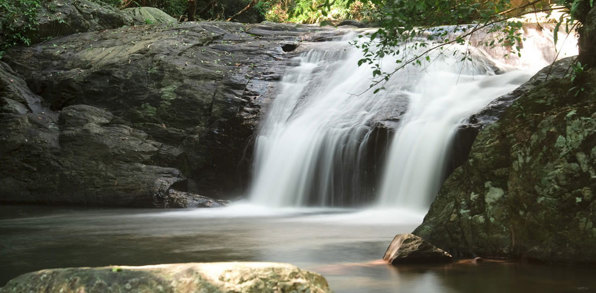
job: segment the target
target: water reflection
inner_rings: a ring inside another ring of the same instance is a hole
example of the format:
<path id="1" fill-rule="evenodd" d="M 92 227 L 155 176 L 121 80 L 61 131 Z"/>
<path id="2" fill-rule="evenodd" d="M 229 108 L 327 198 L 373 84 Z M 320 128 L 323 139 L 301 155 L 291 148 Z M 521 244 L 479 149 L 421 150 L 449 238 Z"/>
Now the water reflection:
<path id="1" fill-rule="evenodd" d="M 456 264 L 434 267 L 411 267 L 395 268 L 378 261 L 395 234 L 409 232 L 418 224 L 421 218 L 395 211 L 314 210 L 254 211 L 240 215 L 239 210 L 204 210 L 168 211 L 119 209 L 87 210 L 68 208 L 48 208 L 13 206 L 0 206 L 0 285 L 19 274 L 45 268 L 83 266 L 132 265 L 185 262 L 238 261 L 264 261 L 287 262 L 324 274 L 335 292 L 524 292 L 532 291 L 551 292 L 571 292 L 596 289 L 595 268 L 537 266 L 513 264 L 481 263 L 476 265 Z"/>

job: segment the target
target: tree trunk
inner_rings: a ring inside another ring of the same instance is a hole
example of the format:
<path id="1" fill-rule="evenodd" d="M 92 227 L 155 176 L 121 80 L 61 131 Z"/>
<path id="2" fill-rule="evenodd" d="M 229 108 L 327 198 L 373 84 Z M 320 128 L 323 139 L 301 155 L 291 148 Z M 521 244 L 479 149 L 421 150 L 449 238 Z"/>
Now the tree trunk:
<path id="1" fill-rule="evenodd" d="M 591 8 L 585 17 L 582 21 L 583 26 L 580 28 L 579 33 L 580 35 L 578 43 L 579 47 L 579 54 L 578 58 L 580 62 L 584 65 L 588 65 L 588 67 L 592 67 L 596 66 L 596 8 Z"/>
<path id="2" fill-rule="evenodd" d="M 187 9 L 188 21 L 195 21 L 196 10 L 197 6 L 196 0 L 188 0 Z"/>

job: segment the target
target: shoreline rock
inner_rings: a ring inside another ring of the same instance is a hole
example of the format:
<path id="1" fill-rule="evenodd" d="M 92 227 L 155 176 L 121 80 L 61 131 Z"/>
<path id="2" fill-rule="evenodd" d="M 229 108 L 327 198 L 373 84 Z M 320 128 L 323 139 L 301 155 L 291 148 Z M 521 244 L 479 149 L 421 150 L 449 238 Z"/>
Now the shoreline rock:
<path id="1" fill-rule="evenodd" d="M 542 83 L 526 92 L 505 111 L 500 120 L 482 130 L 474 143 L 468 160 L 446 180 L 423 222 L 413 233 L 428 240 L 457 257 L 470 257 L 524 259 L 545 262 L 596 263 L 596 198 L 594 194 L 596 187 L 596 106 L 596 73 L 593 69 L 583 72 L 581 85 L 575 84 L 568 78 L 554 78 Z M 584 88 L 580 93 L 578 86 Z"/>
<path id="2" fill-rule="evenodd" d="M 166 264 L 142 266 L 115 266 L 92 268 L 75 268 L 49 269 L 25 274 L 11 280 L 6 285 L 0 289 L 0 293 L 40 291 L 72 293 L 81 292 L 121 292 L 125 291 L 140 292 L 287 292 L 299 292 L 322 293 L 331 292 L 325 278 L 319 274 L 301 269 L 293 265 L 280 263 L 236 262 L 228 263 L 196 263 Z"/>
<path id="3" fill-rule="evenodd" d="M 397 234 L 394 238 L 385 253 L 383 260 L 395 266 L 403 265 L 422 264 L 442 264 L 452 262 L 453 258 L 449 253 L 435 246 L 418 236 L 411 234 Z"/>

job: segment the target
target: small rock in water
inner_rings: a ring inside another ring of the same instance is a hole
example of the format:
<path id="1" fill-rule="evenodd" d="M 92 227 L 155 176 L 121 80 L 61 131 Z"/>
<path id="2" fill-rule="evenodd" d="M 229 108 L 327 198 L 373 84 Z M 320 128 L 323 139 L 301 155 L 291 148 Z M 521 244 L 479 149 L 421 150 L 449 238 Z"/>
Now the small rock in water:
<path id="1" fill-rule="evenodd" d="M 165 198 L 157 202 L 157 207 L 172 208 L 207 208 L 222 207 L 226 206 L 229 202 L 225 200 L 219 200 L 196 194 L 170 189 L 167 194 Z"/>
<path id="2" fill-rule="evenodd" d="M 434 246 L 418 236 L 411 234 L 397 234 L 394 238 L 384 255 L 383 259 L 388 262 L 394 265 L 405 264 L 419 264 L 442 263 L 447 263 L 452 261 L 452 256 L 447 252 Z"/>

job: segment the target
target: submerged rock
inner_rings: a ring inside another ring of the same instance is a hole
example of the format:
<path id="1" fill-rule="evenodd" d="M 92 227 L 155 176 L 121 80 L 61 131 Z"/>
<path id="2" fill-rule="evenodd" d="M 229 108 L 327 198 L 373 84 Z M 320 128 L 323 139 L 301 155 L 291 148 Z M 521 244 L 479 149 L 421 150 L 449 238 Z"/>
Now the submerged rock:
<path id="1" fill-rule="evenodd" d="M 524 258 L 545 261 L 596 262 L 596 157 L 596 72 L 590 70 L 581 77 L 584 82 L 575 84 L 568 78 L 553 78 L 534 87 L 527 91 L 505 111 L 500 120 L 482 130 L 474 143 L 468 160 L 447 179 L 422 224 L 413 233 L 448 251 L 455 256 L 466 257 L 479 256 L 489 258 L 501 257 Z"/>
<path id="2" fill-rule="evenodd" d="M 117 266 L 93 268 L 75 268 L 43 270 L 22 275 L 8 282 L 6 286 L 0 289 L 0 293 L 19 292 L 62 292 L 66 293 L 87 292 L 223 292 L 301 292 L 320 293 L 331 292 L 324 277 L 316 273 L 300 269 L 293 265 L 277 263 L 195 263 L 155 265 L 134 267 L 128 266 Z"/>
<path id="3" fill-rule="evenodd" d="M 421 264 L 444 263 L 452 262 L 452 256 L 443 250 L 434 246 L 420 237 L 412 234 L 397 234 L 394 238 L 384 255 L 383 259 L 389 263 L 394 265 L 407 264 Z"/>

